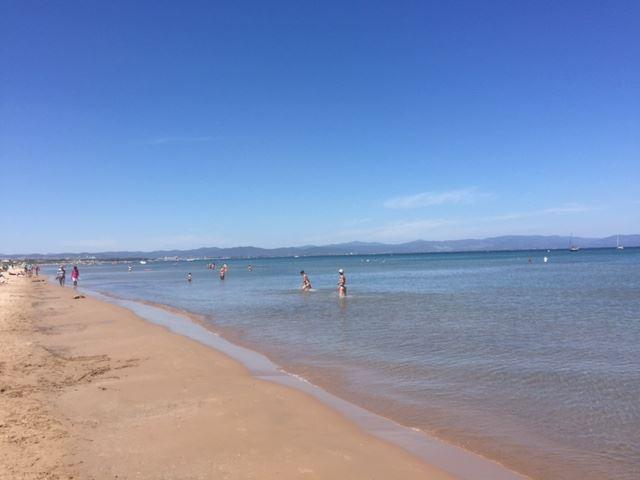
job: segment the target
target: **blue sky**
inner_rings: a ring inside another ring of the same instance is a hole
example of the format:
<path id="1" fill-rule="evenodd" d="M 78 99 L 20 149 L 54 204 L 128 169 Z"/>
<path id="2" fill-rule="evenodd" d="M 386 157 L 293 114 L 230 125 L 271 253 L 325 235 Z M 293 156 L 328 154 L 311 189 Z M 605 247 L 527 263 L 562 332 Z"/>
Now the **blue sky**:
<path id="1" fill-rule="evenodd" d="M 450 239 L 511 234 L 550 234 L 594 236 L 640 231 L 640 1 L 245 2 L 41 2 L 0 0 L 0 143 L 2 231 L 0 253 L 251 245 L 270 247 L 357 240 L 395 242 L 419 239 Z"/>

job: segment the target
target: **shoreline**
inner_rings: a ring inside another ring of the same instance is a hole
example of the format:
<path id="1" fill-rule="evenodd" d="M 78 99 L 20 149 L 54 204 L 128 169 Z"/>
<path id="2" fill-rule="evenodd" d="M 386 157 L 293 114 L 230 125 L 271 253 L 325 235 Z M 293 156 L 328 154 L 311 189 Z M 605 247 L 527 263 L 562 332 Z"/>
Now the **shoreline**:
<path id="1" fill-rule="evenodd" d="M 164 304 L 140 299 L 129 300 L 107 292 L 100 292 L 82 288 L 80 290 L 101 300 L 124 307 L 145 320 L 163 327 L 176 334 L 185 336 L 203 344 L 225 355 L 244 366 L 253 377 L 271 382 L 309 394 L 326 406 L 338 412 L 365 432 L 404 450 L 429 465 L 433 465 L 461 479 L 482 478 L 491 478 L 495 480 L 519 480 L 529 478 L 496 461 L 460 446 L 449 442 L 421 429 L 404 425 L 395 420 L 369 410 L 334 394 L 300 375 L 286 370 L 264 354 L 250 347 L 236 341 L 229 340 L 222 329 L 218 329 L 199 314 Z M 181 319 L 193 325 L 183 325 Z"/>
<path id="2" fill-rule="evenodd" d="M 339 414 L 305 393 L 253 377 L 243 366 L 220 352 L 143 319 L 124 308 L 87 296 L 76 299 L 77 291 L 19 277 L 0 287 L 0 338 L 4 347 L 0 353 L 0 440 L 4 446 L 0 454 L 0 478 L 262 478 L 359 478 L 448 480 L 455 477 L 412 456 L 400 448 L 365 433 Z"/>

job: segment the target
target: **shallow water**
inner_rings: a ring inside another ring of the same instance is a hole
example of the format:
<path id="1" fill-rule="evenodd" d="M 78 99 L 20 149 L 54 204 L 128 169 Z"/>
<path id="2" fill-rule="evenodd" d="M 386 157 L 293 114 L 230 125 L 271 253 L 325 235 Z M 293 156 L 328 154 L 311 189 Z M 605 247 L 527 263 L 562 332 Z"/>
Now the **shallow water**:
<path id="1" fill-rule="evenodd" d="M 224 282 L 202 262 L 164 262 L 136 265 L 131 273 L 124 264 L 82 267 L 81 282 L 85 287 L 125 298 L 158 302 L 203 315 L 230 339 L 262 352 L 287 369 L 300 374 L 328 390 L 409 426 L 417 427 L 496 460 L 534 478 L 555 479 L 638 478 L 640 459 L 640 330 L 640 249 L 565 252 L 515 252 L 226 260 L 231 269 Z M 336 269 L 346 269 L 349 298 L 338 299 Z M 300 269 L 307 271 L 316 291 L 300 293 Z M 194 282 L 185 282 L 190 270 Z"/>

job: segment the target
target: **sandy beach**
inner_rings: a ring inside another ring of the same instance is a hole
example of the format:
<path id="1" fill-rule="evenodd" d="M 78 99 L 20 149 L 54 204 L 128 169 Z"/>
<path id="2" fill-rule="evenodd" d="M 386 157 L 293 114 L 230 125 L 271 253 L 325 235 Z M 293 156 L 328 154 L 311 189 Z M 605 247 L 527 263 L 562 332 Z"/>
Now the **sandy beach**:
<path id="1" fill-rule="evenodd" d="M 71 478 L 104 479 L 123 478 L 237 479 L 257 478 L 442 479 L 453 478 L 392 445 L 364 433 L 344 417 L 304 393 L 251 377 L 244 367 L 219 352 L 144 321 L 126 309 L 88 297 L 78 298 L 73 288 L 61 288 L 36 279 L 11 277 L 7 284 L 0 286 L 0 418 L 0 479 L 35 478 Z"/>

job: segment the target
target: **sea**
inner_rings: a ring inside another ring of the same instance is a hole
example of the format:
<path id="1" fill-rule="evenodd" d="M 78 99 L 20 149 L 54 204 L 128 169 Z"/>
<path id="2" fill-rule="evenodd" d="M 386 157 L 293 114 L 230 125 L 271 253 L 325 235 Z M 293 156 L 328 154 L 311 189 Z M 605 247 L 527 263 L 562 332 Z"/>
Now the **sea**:
<path id="1" fill-rule="evenodd" d="M 81 287 L 127 300 L 152 302 L 199 315 L 212 329 L 234 343 L 262 353 L 278 365 L 337 396 L 394 421 L 472 451 L 534 479 L 640 479 L 640 248 L 563 251 L 529 251 L 199 260 L 195 261 L 160 261 L 126 264 L 81 265 Z M 348 296 L 340 299 L 337 292 L 337 269 L 343 268 L 347 278 Z M 311 292 L 302 292 L 300 271 L 305 269 L 314 287 Z M 224 281 L 207 265 L 227 263 L 229 269 Z"/>

